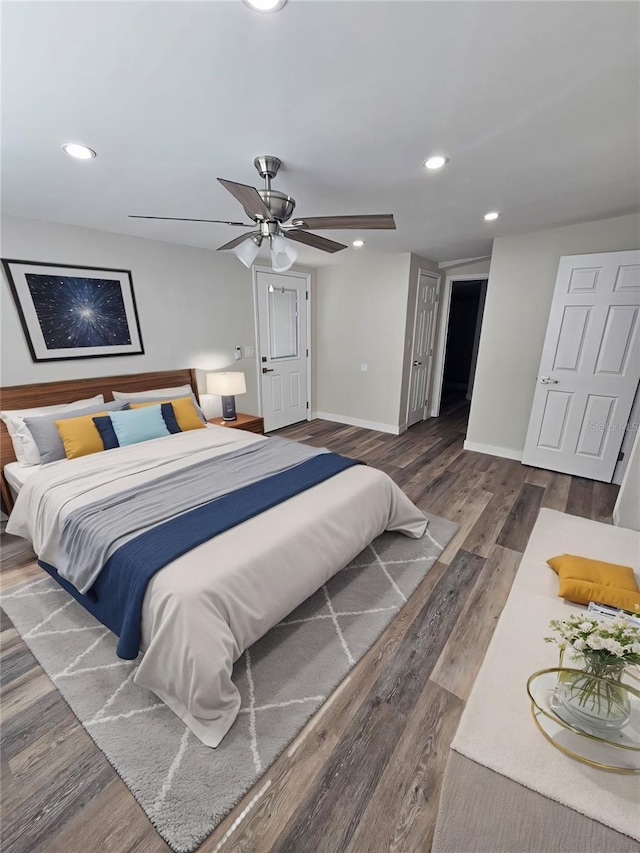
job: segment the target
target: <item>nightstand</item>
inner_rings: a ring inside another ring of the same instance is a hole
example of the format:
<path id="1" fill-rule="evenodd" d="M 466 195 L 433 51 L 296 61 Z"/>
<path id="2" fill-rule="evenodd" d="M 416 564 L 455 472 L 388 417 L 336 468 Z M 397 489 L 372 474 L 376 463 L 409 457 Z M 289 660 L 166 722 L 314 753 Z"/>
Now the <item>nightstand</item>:
<path id="1" fill-rule="evenodd" d="M 208 419 L 208 423 L 219 426 L 227 427 L 244 430 L 255 433 L 264 434 L 264 418 L 257 416 L 238 413 L 235 421 L 225 421 L 221 418 Z"/>

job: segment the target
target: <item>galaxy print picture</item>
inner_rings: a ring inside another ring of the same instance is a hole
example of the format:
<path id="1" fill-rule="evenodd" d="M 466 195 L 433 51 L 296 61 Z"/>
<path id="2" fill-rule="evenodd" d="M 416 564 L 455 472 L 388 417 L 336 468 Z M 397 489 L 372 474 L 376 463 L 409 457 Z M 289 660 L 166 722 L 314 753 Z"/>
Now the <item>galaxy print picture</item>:
<path id="1" fill-rule="evenodd" d="M 144 352 L 130 271 L 69 266 L 3 259 L 2 263 L 16 304 L 26 339 L 34 362 L 42 361 L 140 354 Z"/>

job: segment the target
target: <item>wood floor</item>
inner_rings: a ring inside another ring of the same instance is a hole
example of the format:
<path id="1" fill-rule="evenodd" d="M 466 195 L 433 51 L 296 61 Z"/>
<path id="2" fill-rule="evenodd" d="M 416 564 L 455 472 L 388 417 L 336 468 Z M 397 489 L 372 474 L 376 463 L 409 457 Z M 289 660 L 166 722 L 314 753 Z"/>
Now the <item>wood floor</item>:
<path id="1" fill-rule="evenodd" d="M 406 606 L 335 694 L 236 809 L 202 845 L 199 852 L 360 853 L 425 853 L 430 849 L 442 779 L 449 746 L 540 506 L 610 522 L 617 487 L 523 466 L 518 462 L 462 451 L 467 410 L 462 406 L 441 418 L 420 424 L 398 437 L 317 420 L 284 430 L 279 434 L 355 456 L 387 472 L 423 510 L 458 522 L 459 532 Z M 158 853 L 169 850 L 101 752 L 97 749 L 6 618 L 2 621 L 2 745 L 3 853 L 129 853 Z M 40 575 L 31 551 L 19 540 L 4 536 L 3 589 Z M 238 827 L 232 824 L 257 792 L 262 794 Z"/>

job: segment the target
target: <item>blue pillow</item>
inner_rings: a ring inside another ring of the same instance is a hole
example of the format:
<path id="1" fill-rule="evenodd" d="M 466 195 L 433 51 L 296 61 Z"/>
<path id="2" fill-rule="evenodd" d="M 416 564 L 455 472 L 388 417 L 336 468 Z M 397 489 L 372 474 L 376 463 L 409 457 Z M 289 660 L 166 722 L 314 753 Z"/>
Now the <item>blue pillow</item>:
<path id="1" fill-rule="evenodd" d="M 110 416 L 115 433 L 120 446 L 124 446 L 170 435 L 169 431 L 163 418 L 160 404 L 138 409 L 111 413 Z"/>
<path id="2" fill-rule="evenodd" d="M 109 415 L 94 417 L 92 420 L 100 434 L 105 450 L 113 449 L 119 447 L 119 442 Z"/>
<path id="3" fill-rule="evenodd" d="M 161 404 L 161 409 L 162 415 L 168 430 L 172 434 L 180 433 L 182 430 L 178 424 L 173 407 L 171 403 Z"/>

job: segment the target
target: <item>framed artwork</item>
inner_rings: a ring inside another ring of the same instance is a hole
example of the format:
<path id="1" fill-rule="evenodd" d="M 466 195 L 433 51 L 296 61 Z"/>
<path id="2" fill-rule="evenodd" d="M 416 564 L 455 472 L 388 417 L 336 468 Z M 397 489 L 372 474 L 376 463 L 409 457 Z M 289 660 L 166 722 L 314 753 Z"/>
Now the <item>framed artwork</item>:
<path id="1" fill-rule="evenodd" d="M 34 362 L 140 354 L 144 353 L 131 275 L 130 271 L 2 259 L 2 263 L 13 295 L 30 352 Z"/>

